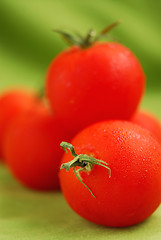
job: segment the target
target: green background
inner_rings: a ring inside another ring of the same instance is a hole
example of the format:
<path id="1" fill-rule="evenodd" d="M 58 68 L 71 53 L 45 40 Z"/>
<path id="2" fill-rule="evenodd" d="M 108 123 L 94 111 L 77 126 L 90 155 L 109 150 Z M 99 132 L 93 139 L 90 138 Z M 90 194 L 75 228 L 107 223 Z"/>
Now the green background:
<path id="1" fill-rule="evenodd" d="M 155 0 L 135 0 L 94 0 L 82 1 L 66 0 L 0 0 L 0 91 L 12 86 L 17 85 L 31 86 L 35 88 L 40 88 L 44 83 L 46 69 L 53 57 L 65 48 L 65 44 L 59 36 L 52 32 L 52 28 L 60 28 L 66 30 L 77 30 L 84 34 L 92 27 L 99 31 L 109 24 L 119 19 L 123 22 L 115 29 L 111 33 L 112 36 L 131 49 L 138 57 L 143 67 L 147 77 L 147 88 L 141 106 L 143 109 L 148 109 L 152 112 L 159 118 L 161 118 L 161 49 L 160 41 L 161 41 L 160 15 L 161 9 L 161 1 Z M 28 190 L 19 185 L 10 175 L 5 166 L 0 166 L 0 240 L 29 240 L 36 239 L 40 240 L 67 239 L 119 239 L 136 239 L 140 240 L 161 239 L 161 206 L 148 220 L 141 224 L 128 228 L 119 229 L 107 228 L 95 225 L 84 220 L 78 216 L 68 207 L 60 193 L 39 193 Z"/>

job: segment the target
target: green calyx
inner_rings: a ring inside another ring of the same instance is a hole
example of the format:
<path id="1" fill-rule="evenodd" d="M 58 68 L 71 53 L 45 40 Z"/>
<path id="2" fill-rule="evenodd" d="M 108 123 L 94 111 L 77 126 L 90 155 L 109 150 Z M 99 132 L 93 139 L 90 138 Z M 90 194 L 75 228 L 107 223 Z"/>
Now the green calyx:
<path id="1" fill-rule="evenodd" d="M 111 171 L 106 162 L 102 160 L 100 160 L 86 154 L 76 154 L 74 147 L 73 148 L 72 144 L 65 142 L 61 142 L 60 146 L 64 149 L 65 153 L 66 152 L 68 151 L 66 149 L 70 150 L 71 153 L 74 158 L 74 159 L 69 162 L 65 163 L 61 165 L 60 169 L 64 169 L 68 172 L 70 168 L 72 168 L 74 172 L 75 175 L 80 182 L 90 191 L 91 195 L 95 198 L 94 194 L 92 192 L 89 188 L 81 179 L 79 175 L 79 172 L 82 171 L 91 171 L 93 167 L 94 164 L 101 166 L 109 170 L 108 171 L 109 177 L 111 177 Z M 76 167 L 80 167 L 79 169 L 75 170 Z"/>
<path id="2" fill-rule="evenodd" d="M 108 32 L 118 25 L 119 23 L 120 25 L 120 21 L 117 21 L 113 23 L 107 26 L 107 27 L 97 34 L 95 30 L 94 29 L 90 29 L 85 37 L 81 35 L 78 33 L 70 34 L 61 30 L 55 29 L 53 29 L 53 31 L 61 35 L 63 38 L 63 39 L 68 43 L 66 44 L 79 46 L 83 49 L 87 48 L 94 44 L 94 43 L 102 38 L 106 37 L 110 37 L 108 36 Z"/>

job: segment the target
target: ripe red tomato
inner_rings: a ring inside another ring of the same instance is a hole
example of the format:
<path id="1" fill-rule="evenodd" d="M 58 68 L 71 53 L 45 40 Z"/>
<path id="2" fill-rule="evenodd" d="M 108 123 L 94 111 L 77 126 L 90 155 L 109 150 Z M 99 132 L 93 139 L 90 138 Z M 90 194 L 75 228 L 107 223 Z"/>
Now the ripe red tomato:
<path id="1" fill-rule="evenodd" d="M 19 89 L 14 89 L 10 90 L 7 90 L 9 91 L 3 93 L 0 97 L 0 158 L 3 158 L 4 156 L 2 150 L 2 145 L 5 133 L 7 129 L 10 124 L 15 118 L 18 114 L 27 109 L 30 108 L 30 107 L 36 99 L 36 94 L 32 92 L 29 92 L 25 90 Z"/>
<path id="2" fill-rule="evenodd" d="M 99 120 L 114 119 L 129 119 L 135 111 L 143 94 L 145 82 L 145 76 L 138 60 L 134 54 L 126 47 L 118 43 L 114 43 L 110 42 L 106 43 L 100 43 L 98 42 L 85 49 L 77 46 L 72 47 L 64 51 L 53 60 L 48 69 L 46 79 L 46 93 L 55 114 L 63 125 L 71 132 L 75 133 L 86 126 Z"/>
<path id="3" fill-rule="evenodd" d="M 95 199 L 88 190 L 75 176 L 73 169 L 70 169 L 68 173 L 64 170 L 60 170 L 60 182 L 63 194 L 69 204 L 73 210 L 86 219 L 95 223 L 115 227 L 121 227 L 128 226 L 139 223 L 149 217 L 156 209 L 159 205 L 161 200 L 161 145 L 151 135 L 148 131 L 135 124 L 123 121 L 105 121 L 93 125 L 80 132 L 73 140 L 72 144 L 75 148 L 76 154 L 87 154 L 97 159 L 103 160 L 107 164 L 111 170 L 111 177 L 109 178 L 108 170 L 104 167 L 95 164 L 88 166 L 85 160 L 81 164 L 78 161 L 70 167 L 83 164 L 82 170 L 78 174 L 82 182 L 91 190 L 95 197 Z M 63 156 L 62 164 L 66 163 L 72 160 L 72 154 L 68 153 Z M 88 159 L 86 155 L 80 158 Z M 80 168 L 76 167 L 77 171 Z"/>
<path id="4" fill-rule="evenodd" d="M 63 152 L 59 145 L 63 137 L 65 137 L 62 132 L 57 121 L 54 118 L 42 102 L 40 101 L 28 110 L 24 112 L 15 119 L 10 126 L 6 134 L 4 141 L 4 152 L 7 164 L 12 173 L 21 183 L 30 188 L 38 190 L 55 190 L 59 188 L 58 174 L 60 162 Z"/>
<path id="5" fill-rule="evenodd" d="M 161 143 L 161 125 L 159 121 L 159 120 L 156 119 L 156 117 L 149 113 L 145 112 L 136 112 L 132 119 L 131 120 L 132 122 L 137 124 L 144 128 L 145 128 L 150 131 L 153 135 L 154 136 L 157 138 L 160 143 Z"/>

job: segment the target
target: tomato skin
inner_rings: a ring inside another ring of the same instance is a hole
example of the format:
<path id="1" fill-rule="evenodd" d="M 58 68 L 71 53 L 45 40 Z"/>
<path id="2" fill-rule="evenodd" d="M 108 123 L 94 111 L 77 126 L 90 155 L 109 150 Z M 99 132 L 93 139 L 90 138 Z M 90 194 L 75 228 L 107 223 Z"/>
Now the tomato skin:
<path id="1" fill-rule="evenodd" d="M 2 146 L 4 138 L 5 133 L 7 130 L 7 129 L 11 123 L 15 118 L 15 117 L 23 111 L 24 111 L 30 108 L 35 100 L 36 100 L 36 93 L 27 91 L 22 89 L 14 89 L 4 92 L 0 97 L 0 158 L 4 158 L 4 155 L 2 150 Z"/>
<path id="2" fill-rule="evenodd" d="M 53 60 L 48 69 L 46 79 L 46 93 L 55 114 L 66 127 L 71 132 L 75 133 L 92 123 L 102 120 L 111 119 L 129 119 L 135 111 L 139 103 L 143 93 L 145 85 L 145 75 L 139 62 L 135 55 L 126 47 L 118 43 L 96 43 L 88 48 L 83 50 L 79 47 L 72 47 L 65 51 L 64 51 Z"/>
<path id="3" fill-rule="evenodd" d="M 133 225 L 141 222 L 150 216 L 156 209 L 159 205 L 161 200 L 161 145 L 152 137 L 148 131 L 136 125 L 129 122 L 119 121 L 106 121 L 104 122 L 96 123 L 82 131 L 73 139 L 72 144 L 75 148 L 76 154 L 89 154 L 108 163 L 111 170 L 111 177 L 109 179 L 108 170 L 100 166 L 95 165 L 90 172 L 80 171 L 80 176 L 82 180 L 92 191 L 96 198 L 93 197 L 89 191 L 85 188 L 83 184 L 78 181 L 71 168 L 68 173 L 65 170 L 61 170 L 59 174 L 62 192 L 68 203 L 74 211 L 84 218 L 95 223 L 107 226 L 116 227 L 123 227 Z M 69 152 L 62 158 L 62 163 L 68 162 L 73 159 Z"/>
<path id="4" fill-rule="evenodd" d="M 158 119 L 150 113 L 146 112 L 138 111 L 138 113 L 137 111 L 131 120 L 132 122 L 137 124 L 142 127 L 148 130 L 152 133 L 154 137 L 156 137 L 159 142 L 161 143 L 161 125 Z"/>
<path id="5" fill-rule="evenodd" d="M 20 182 L 24 185 L 32 189 L 39 190 L 55 190 L 59 189 L 59 185 L 58 176 L 60 162 L 63 152 L 59 145 L 61 141 L 64 136 L 57 121 L 50 113 L 43 103 L 39 102 L 31 108 L 22 114 L 17 118 L 14 121 L 11 125 L 6 134 L 4 144 L 4 151 L 7 165 L 12 173 L 15 177 Z"/>

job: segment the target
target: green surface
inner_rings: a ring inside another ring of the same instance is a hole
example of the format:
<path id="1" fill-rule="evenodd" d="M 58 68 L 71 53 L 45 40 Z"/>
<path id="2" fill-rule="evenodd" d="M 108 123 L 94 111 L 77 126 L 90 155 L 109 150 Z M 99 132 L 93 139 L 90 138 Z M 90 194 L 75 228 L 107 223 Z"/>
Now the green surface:
<path id="1" fill-rule="evenodd" d="M 44 83 L 44 77 L 48 65 L 53 58 L 61 50 L 66 46 L 57 34 L 52 33 L 51 28 L 75 29 L 85 34 L 89 28 L 94 27 L 99 31 L 111 22 L 121 19 L 123 23 L 111 32 L 114 37 L 127 46 L 137 55 L 141 62 L 147 77 L 147 91 L 142 102 L 141 107 L 152 112 L 161 119 L 161 68 L 160 27 L 161 17 L 160 13 L 161 5 L 161 1 L 155 0 L 135 0 L 101 0 L 97 1 L 89 0 L 60 0 L 28 0 L 0 0 L 0 91 L 12 86 L 17 85 L 31 86 L 40 88 Z M 120 240 L 132 239 L 143 240 L 157 240 L 161 239 L 161 207 L 145 222 L 129 228 L 107 228 L 90 223 L 76 215 L 68 206 L 60 193 L 39 193 L 28 190 L 21 186 L 12 178 L 7 170 L 4 166 L 0 166 L 0 240 L 55 240 L 77 239 L 96 240 L 106 239 L 111 240 L 115 239 Z"/>
<path id="2" fill-rule="evenodd" d="M 10 176 L 4 166 L 0 166 L 0 171 L 0 239 L 3 240 L 63 240 L 72 239 L 100 240 L 104 239 L 113 240 L 115 239 L 120 240 L 124 240 L 128 239 L 133 240 L 159 240 L 161 236 L 161 207 L 147 220 L 144 222 L 135 226 L 126 228 L 110 228 L 104 227 L 90 223 L 78 216 L 69 208 L 60 192 L 56 193 L 43 193 L 33 192 L 22 187 Z"/>

